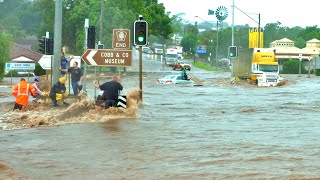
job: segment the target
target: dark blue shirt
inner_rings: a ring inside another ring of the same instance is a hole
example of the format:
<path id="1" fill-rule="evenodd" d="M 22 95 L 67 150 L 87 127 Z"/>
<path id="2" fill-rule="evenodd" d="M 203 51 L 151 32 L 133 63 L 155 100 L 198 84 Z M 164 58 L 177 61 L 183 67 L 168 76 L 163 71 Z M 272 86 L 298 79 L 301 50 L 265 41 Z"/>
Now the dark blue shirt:
<path id="1" fill-rule="evenodd" d="M 61 69 L 67 69 L 67 64 L 68 62 L 66 58 L 64 57 L 62 58 L 61 59 Z M 61 75 L 65 75 L 66 73 L 67 72 L 61 71 Z"/>

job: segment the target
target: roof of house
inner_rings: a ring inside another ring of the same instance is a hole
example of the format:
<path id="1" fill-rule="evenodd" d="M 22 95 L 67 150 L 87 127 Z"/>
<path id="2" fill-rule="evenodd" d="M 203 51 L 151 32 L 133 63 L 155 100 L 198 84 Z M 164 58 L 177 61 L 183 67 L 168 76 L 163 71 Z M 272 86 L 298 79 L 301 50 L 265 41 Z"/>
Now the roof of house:
<path id="1" fill-rule="evenodd" d="M 277 43 L 293 43 L 293 41 L 287 38 L 282 38 L 284 39 L 276 40 Z"/>
<path id="2" fill-rule="evenodd" d="M 315 38 L 312 39 L 306 42 L 309 43 L 320 43 L 320 40 L 319 40 Z"/>
<path id="3" fill-rule="evenodd" d="M 38 62 L 43 55 L 28 48 L 22 45 L 19 45 L 15 43 L 11 43 L 10 50 L 10 60 L 13 61 L 31 61 Z"/>

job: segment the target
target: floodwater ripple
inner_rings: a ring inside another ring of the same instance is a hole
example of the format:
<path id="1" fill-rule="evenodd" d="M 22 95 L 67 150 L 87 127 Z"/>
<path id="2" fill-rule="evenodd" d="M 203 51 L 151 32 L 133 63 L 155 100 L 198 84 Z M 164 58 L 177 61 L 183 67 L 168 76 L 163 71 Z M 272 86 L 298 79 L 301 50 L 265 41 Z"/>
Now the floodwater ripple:
<path id="1" fill-rule="evenodd" d="M 319 84 L 309 84 L 303 81 L 298 81 L 283 87 L 261 88 L 250 86 L 213 86 L 192 87 L 162 85 L 146 86 L 143 93 L 144 104 L 139 109 L 139 115 L 135 118 L 121 118 L 98 123 L 68 124 L 58 127 L 44 127 L 14 131 L 1 131 L 0 136 L 1 147 L 0 160 L 6 162 L 18 172 L 32 179 L 140 179 L 297 179 L 320 178 L 320 144 L 318 139 L 320 135 L 319 102 L 320 94 L 315 92 L 319 88 Z"/>

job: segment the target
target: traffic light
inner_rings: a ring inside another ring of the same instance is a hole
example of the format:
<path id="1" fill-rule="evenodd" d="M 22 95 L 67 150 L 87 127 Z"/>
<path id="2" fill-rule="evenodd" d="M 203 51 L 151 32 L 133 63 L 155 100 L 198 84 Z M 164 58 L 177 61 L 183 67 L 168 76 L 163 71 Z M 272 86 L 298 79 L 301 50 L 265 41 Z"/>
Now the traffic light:
<path id="1" fill-rule="evenodd" d="M 39 46 L 40 47 L 39 50 L 42 54 L 46 54 L 46 39 L 43 35 L 42 39 L 39 40 L 40 43 Z"/>
<path id="2" fill-rule="evenodd" d="M 135 21 L 134 24 L 134 45 L 144 46 L 147 45 L 148 41 L 147 42 L 148 34 L 148 26 L 147 22 L 143 20 L 138 20 L 140 21 Z"/>
<path id="3" fill-rule="evenodd" d="M 47 38 L 46 41 L 46 54 L 49 55 L 53 55 L 54 43 L 53 38 Z"/>
<path id="4" fill-rule="evenodd" d="M 93 26 L 89 26 L 88 30 L 87 43 L 87 48 L 90 49 L 94 49 L 95 47 L 95 27 Z"/>
<path id="5" fill-rule="evenodd" d="M 229 56 L 230 57 L 235 57 L 233 58 L 237 57 L 237 47 L 235 46 L 229 46 L 229 52 L 228 50 L 229 54 L 228 52 Z"/>

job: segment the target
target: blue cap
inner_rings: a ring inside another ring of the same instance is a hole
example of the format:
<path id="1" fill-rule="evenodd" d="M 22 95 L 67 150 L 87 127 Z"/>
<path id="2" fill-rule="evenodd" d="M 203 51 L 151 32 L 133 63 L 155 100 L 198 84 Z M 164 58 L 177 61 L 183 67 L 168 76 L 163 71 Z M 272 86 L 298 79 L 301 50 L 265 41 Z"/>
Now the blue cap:
<path id="1" fill-rule="evenodd" d="M 39 82 L 39 79 L 37 78 L 34 79 L 35 82 Z"/>

